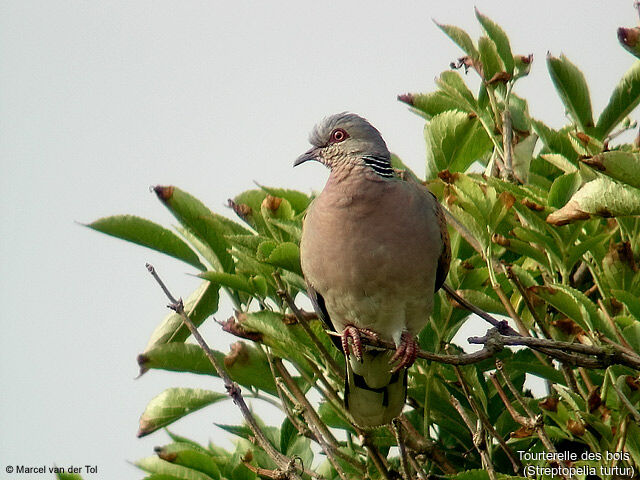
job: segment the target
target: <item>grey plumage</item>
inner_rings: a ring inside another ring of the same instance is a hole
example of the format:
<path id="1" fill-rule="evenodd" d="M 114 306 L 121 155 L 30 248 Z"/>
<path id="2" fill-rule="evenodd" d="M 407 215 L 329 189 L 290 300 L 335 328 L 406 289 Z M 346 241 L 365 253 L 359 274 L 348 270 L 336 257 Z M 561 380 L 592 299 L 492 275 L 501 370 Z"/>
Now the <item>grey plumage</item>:
<path id="1" fill-rule="evenodd" d="M 342 346 L 352 337 L 355 352 L 346 351 L 347 374 L 345 404 L 357 423 L 366 428 L 388 423 L 401 412 L 406 396 L 407 367 L 414 361 L 415 337 L 427 322 L 432 309 L 434 291 L 439 287 L 448 268 L 448 237 L 439 204 L 426 188 L 416 183 L 402 180 L 394 174 L 390 161 L 390 154 L 380 133 L 363 118 L 351 113 L 341 113 L 325 119 L 314 128 L 310 136 L 312 148 L 296 160 L 296 165 L 309 160 L 317 160 L 329 167 L 331 172 L 325 187 L 309 208 L 304 221 L 301 245 L 301 263 L 312 301 L 321 318 L 337 332 L 345 332 Z M 394 342 L 400 350 L 398 367 L 392 372 L 392 352 L 364 346 L 361 360 L 357 359 L 356 339 L 348 334 L 351 327 L 373 330 L 383 339 Z"/>

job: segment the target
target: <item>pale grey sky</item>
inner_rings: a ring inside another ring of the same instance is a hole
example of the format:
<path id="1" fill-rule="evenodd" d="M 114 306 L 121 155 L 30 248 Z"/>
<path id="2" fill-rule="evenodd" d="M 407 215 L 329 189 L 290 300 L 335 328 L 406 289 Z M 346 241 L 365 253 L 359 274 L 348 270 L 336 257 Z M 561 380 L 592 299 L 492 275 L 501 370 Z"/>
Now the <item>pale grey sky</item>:
<path id="1" fill-rule="evenodd" d="M 435 77 L 461 53 L 430 20 L 460 25 L 476 37 L 480 31 L 473 13 L 474 4 L 506 29 L 515 53 L 535 53 L 531 77 L 519 82 L 516 92 L 528 98 L 533 115 L 560 127 L 565 115 L 546 71 L 545 52 L 564 53 L 586 73 L 596 113 L 603 108 L 616 81 L 634 60 L 616 42 L 616 28 L 638 23 L 632 0 L 508 2 L 493 0 L 435 2 L 305 1 L 244 2 L 200 1 L 48 1 L 0 0 L 0 187 L 4 205 L 0 230 L 2 330 L 0 343 L 0 479 L 28 477 L 4 474 L 6 465 L 98 465 L 99 472 L 84 479 L 143 478 L 143 473 L 126 463 L 151 454 L 153 446 L 168 442 L 163 432 L 136 440 L 137 419 L 150 399 L 172 385 L 221 389 L 220 383 L 192 375 L 151 372 L 138 380 L 135 358 L 166 311 L 164 297 L 144 268 L 145 261 L 153 263 L 176 294 L 186 296 L 197 284 L 186 265 L 76 225 L 116 213 L 134 213 L 171 226 L 173 218 L 147 189 L 152 184 L 175 184 L 199 197 L 216 212 L 230 214 L 223 206 L 226 199 L 259 183 L 308 191 L 322 188 L 327 173 L 317 164 L 291 169 L 292 160 L 307 147 L 307 132 L 320 117 L 346 109 L 362 114 L 379 128 L 391 149 L 421 174 L 424 170 L 423 122 L 395 100 L 398 93 L 433 90 Z M 204 443 L 210 438 L 229 446 L 225 435 L 211 424 L 236 422 L 241 419 L 229 401 L 193 414 L 170 428 Z M 231 340 L 212 321 L 202 331 L 213 346 L 225 350 Z M 280 422 L 274 410 L 253 402 L 268 423 Z M 226 304 L 216 316 L 226 318 L 231 312 Z"/>

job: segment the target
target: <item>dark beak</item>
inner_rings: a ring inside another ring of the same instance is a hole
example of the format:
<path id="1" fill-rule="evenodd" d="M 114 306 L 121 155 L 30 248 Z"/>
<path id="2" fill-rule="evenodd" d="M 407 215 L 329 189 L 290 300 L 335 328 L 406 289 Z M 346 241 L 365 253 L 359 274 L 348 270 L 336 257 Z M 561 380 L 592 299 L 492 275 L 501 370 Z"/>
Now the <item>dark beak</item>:
<path id="1" fill-rule="evenodd" d="M 320 149 L 316 147 L 314 147 L 309 150 L 300 156 L 294 161 L 293 165 L 294 167 L 299 165 L 310 160 L 319 161 L 319 157 Z"/>

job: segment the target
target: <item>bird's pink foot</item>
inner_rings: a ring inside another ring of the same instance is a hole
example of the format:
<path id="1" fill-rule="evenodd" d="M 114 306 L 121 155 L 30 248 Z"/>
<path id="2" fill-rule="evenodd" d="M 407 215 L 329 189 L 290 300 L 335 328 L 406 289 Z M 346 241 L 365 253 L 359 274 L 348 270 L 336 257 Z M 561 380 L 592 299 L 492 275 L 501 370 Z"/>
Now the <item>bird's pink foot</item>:
<path id="1" fill-rule="evenodd" d="M 416 360 L 419 347 L 415 337 L 405 330 L 401 336 L 401 340 L 396 350 L 389 363 L 394 366 L 391 371 L 393 374 L 403 368 L 409 368 Z"/>
<path id="2" fill-rule="evenodd" d="M 352 325 L 346 325 L 342 333 L 341 338 L 342 348 L 346 356 L 349 354 L 349 340 L 351 340 L 351 350 L 358 361 L 362 361 L 362 343 L 361 334 L 364 334 L 378 341 L 379 337 L 378 334 L 372 330 L 368 329 L 360 329 Z"/>

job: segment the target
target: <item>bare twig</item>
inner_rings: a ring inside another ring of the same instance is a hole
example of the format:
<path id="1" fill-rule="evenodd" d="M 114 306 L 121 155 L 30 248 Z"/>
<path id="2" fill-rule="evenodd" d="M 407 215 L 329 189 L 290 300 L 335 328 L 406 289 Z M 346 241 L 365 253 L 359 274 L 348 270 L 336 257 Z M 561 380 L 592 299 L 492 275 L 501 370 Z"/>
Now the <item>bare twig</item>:
<path id="1" fill-rule="evenodd" d="M 467 365 L 480 362 L 495 355 L 503 347 L 498 344 L 487 342 L 484 349 L 468 354 L 452 355 L 438 354 L 422 350 L 418 350 L 417 357 L 446 364 L 459 365 Z M 372 346 L 379 347 L 391 350 L 396 350 L 395 344 L 384 340 L 363 335 L 360 342 Z M 341 336 L 336 332 L 326 332 L 330 335 L 335 336 Z"/>
<path id="2" fill-rule="evenodd" d="M 504 335 L 519 335 L 513 328 L 511 328 L 505 320 L 500 321 L 472 304 L 462 297 L 451 287 L 447 284 L 444 284 L 442 288 L 446 292 L 459 304 L 468 310 L 482 318 L 492 325 L 493 327 L 497 328 L 500 333 Z"/>
<path id="3" fill-rule="evenodd" d="M 464 394 L 470 406 L 480 421 L 483 428 L 489 432 L 498 442 L 500 446 L 511 462 L 514 473 L 520 473 L 522 470 L 522 464 L 513 453 L 502 436 L 497 432 L 487 415 L 480 405 L 478 405 L 474 397 L 469 390 L 468 384 L 460 368 L 456 366 L 454 368 Z"/>
<path id="4" fill-rule="evenodd" d="M 506 107 L 502 114 L 503 133 L 504 165 L 504 169 L 501 173 L 502 178 L 512 183 L 515 179 L 513 168 L 513 132 L 510 111 Z"/>
<path id="5" fill-rule="evenodd" d="M 386 460 L 380 453 L 373 442 L 372 442 L 371 438 L 367 432 L 357 429 L 362 445 L 364 445 L 368 452 L 369 457 L 377 469 L 385 480 L 392 480 L 392 477 L 389 471 L 388 466 Z"/>
<path id="6" fill-rule="evenodd" d="M 294 398 L 291 398 L 290 393 L 286 389 L 279 381 L 280 379 L 275 371 L 275 367 L 273 363 L 273 359 L 270 353 L 266 351 L 266 354 L 272 375 L 275 381 L 276 389 L 279 398 L 280 398 L 283 409 L 287 417 L 301 435 L 316 440 L 315 437 L 307 425 L 305 425 L 299 420 L 297 416 L 292 410 L 285 398 L 285 395 L 291 403 L 295 405 Z"/>
<path id="7" fill-rule="evenodd" d="M 414 455 L 409 454 L 408 457 L 409 462 L 416 473 L 419 480 L 426 480 L 427 477 L 425 475 L 421 467 L 416 460 L 414 456 Z"/>
<path id="8" fill-rule="evenodd" d="M 605 368 L 610 365 L 615 364 L 625 365 L 640 370 L 640 356 L 619 345 L 612 345 L 614 351 L 595 345 L 581 345 L 587 349 L 581 351 L 575 349 L 578 344 L 523 336 L 508 325 L 506 321 L 500 321 L 468 302 L 453 290 L 449 285 L 445 284 L 442 288 L 461 305 L 487 321 L 499 331 L 500 338 L 493 340 L 504 345 L 525 345 L 560 361 L 576 366 L 581 366 L 589 368 Z M 514 320 L 522 322 L 501 289 L 495 289 L 503 304 Z M 575 355 L 564 353 L 568 345 L 572 346 L 569 350 L 585 354 L 583 355 Z M 461 365 L 465 363 L 449 362 L 444 359 L 429 358 L 436 361 Z M 472 342 L 469 338 L 470 343 L 485 343 L 482 341 Z M 592 358 L 585 355 L 592 355 L 598 358 Z M 427 358 L 419 353 L 418 357 Z"/>
<path id="9" fill-rule="evenodd" d="M 496 480 L 497 476 L 487 450 L 486 442 L 482 430 L 477 430 L 473 423 L 456 397 L 450 394 L 449 397 L 452 404 L 458 412 L 469 430 L 471 432 L 474 446 L 478 452 L 480 454 L 483 466 L 487 471 L 488 475 L 491 480 Z"/>
<path id="10" fill-rule="evenodd" d="M 153 266 L 147 263 L 146 266 L 149 272 L 157 282 L 171 303 L 168 307 L 180 315 L 184 323 L 198 343 L 222 380 L 229 395 L 240 410 L 247 424 L 255 437 L 257 443 L 269 456 L 275 463 L 287 479 L 296 480 L 300 479 L 294 459 L 287 457 L 277 450 L 269 441 L 259 426 L 245 402 L 242 396 L 240 387 L 236 383 L 231 380 L 226 371 L 213 354 L 208 345 L 184 310 L 182 299 L 176 299 L 171 293 L 158 275 Z"/>
<path id="11" fill-rule="evenodd" d="M 334 456 L 335 451 L 338 450 L 338 442 L 318 415 L 296 383 L 290 375 L 280 358 L 275 358 L 273 362 L 280 376 L 286 384 L 287 388 L 294 396 L 296 400 L 301 406 L 303 410 L 303 415 L 308 425 L 328 459 L 342 480 L 348 480 L 342 468 Z"/>
<path id="12" fill-rule="evenodd" d="M 528 428 L 533 428 L 529 421 L 529 418 L 522 415 L 515 409 L 502 388 L 496 377 L 495 373 L 491 373 L 489 377 L 495 388 L 499 396 L 500 397 L 512 418 L 519 424 Z"/>
<path id="13" fill-rule="evenodd" d="M 586 394 L 578 383 L 575 375 L 570 365 L 565 363 L 561 363 L 560 368 L 565 380 L 572 391 L 580 395 L 586 399 Z"/>
<path id="14" fill-rule="evenodd" d="M 400 454 L 400 462 L 403 476 L 404 480 L 411 480 L 412 476 L 410 467 L 408 462 L 408 458 L 402 430 L 399 420 L 397 418 L 392 421 L 392 427 L 395 435 L 399 450 Z"/>
<path id="15" fill-rule="evenodd" d="M 324 388 L 315 385 L 316 387 L 330 403 L 340 411 L 340 407 L 343 405 L 343 401 L 339 397 L 337 392 L 326 377 L 313 361 L 307 358 L 307 363 L 308 367 L 312 370 L 314 374 L 320 381 L 324 387 Z M 346 414 L 345 418 L 350 421 Z"/>
<path id="16" fill-rule="evenodd" d="M 503 364 L 500 360 L 496 360 L 496 368 L 505 383 L 518 403 L 526 413 L 526 417 L 515 411 L 500 384 L 493 374 L 491 379 L 500 397 L 515 421 L 521 425 L 531 430 L 534 430 L 548 452 L 557 453 L 556 449 L 554 445 L 551 441 L 544 427 L 544 423 L 542 415 L 535 415 L 524 400 L 524 399 L 504 371 Z M 567 467 L 563 461 L 557 460 L 561 465 Z"/>
<path id="17" fill-rule="evenodd" d="M 591 368 L 605 368 L 610 365 L 617 364 L 625 365 L 640 370 L 640 357 L 612 348 L 607 348 L 594 345 L 588 345 L 531 337 L 494 335 L 483 337 L 469 337 L 468 342 L 475 344 L 484 344 L 488 341 L 497 342 L 503 345 L 524 345 L 540 351 L 552 357 L 573 365 Z M 565 352 L 576 352 L 574 355 Z"/>
<path id="18" fill-rule="evenodd" d="M 431 439 L 425 437 L 418 432 L 403 413 L 398 418 L 403 427 L 407 431 L 407 435 L 404 437 L 407 447 L 416 452 L 425 455 L 446 474 L 453 474 L 457 473 L 457 469 L 450 463 L 443 453 Z"/>

